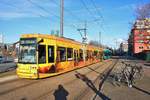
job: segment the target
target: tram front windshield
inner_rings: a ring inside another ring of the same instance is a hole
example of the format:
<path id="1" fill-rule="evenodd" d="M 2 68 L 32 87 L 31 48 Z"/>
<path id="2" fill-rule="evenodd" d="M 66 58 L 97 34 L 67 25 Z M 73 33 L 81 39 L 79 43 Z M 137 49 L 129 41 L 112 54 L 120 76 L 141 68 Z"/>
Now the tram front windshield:
<path id="1" fill-rule="evenodd" d="M 20 52 L 19 63 L 24 63 L 35 64 L 36 62 L 36 44 L 20 44 Z"/>

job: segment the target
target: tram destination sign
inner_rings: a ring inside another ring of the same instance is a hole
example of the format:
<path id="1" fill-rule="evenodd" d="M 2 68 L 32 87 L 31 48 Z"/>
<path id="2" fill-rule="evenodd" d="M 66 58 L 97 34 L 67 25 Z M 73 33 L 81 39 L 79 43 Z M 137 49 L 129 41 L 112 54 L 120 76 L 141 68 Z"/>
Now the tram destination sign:
<path id="1" fill-rule="evenodd" d="M 23 38 L 21 39 L 20 40 L 20 44 L 36 44 L 36 39 L 34 38 L 26 38 L 28 39 Z"/>

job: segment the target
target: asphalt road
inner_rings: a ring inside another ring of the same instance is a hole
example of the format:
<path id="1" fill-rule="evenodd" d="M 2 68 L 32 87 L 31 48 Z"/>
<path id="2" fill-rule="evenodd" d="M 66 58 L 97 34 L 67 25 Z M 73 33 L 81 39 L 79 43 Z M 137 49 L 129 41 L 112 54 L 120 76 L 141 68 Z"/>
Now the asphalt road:
<path id="1" fill-rule="evenodd" d="M 124 64 L 121 63 L 122 61 L 129 64 L 134 65 L 141 66 L 143 67 L 143 71 L 142 75 L 143 74 L 141 78 L 136 80 L 137 81 L 134 81 L 132 88 L 130 88 L 125 84 L 118 82 L 114 80 L 113 79 L 112 77 L 108 77 L 103 86 L 103 89 L 100 91 L 105 95 L 110 98 L 112 99 L 110 100 L 150 100 L 150 67 L 150 63 L 145 62 L 145 61 L 134 59 L 120 59 L 118 63 L 114 69 L 112 70 L 110 75 L 112 75 L 116 72 L 119 72 L 120 67 L 124 65 Z M 103 99 L 95 98 L 97 99 L 93 99 L 96 100 L 101 100 Z"/>
<path id="2" fill-rule="evenodd" d="M 102 76 L 102 73 L 110 71 L 111 68 L 117 63 L 115 58 L 111 60 L 95 64 L 76 70 L 63 74 L 56 76 L 44 79 L 36 80 L 20 79 L 13 81 L 5 83 L 1 83 L 0 86 L 0 100 L 91 100 L 93 97 L 93 94 L 94 94 L 97 94 L 98 90 L 99 90 L 98 87 L 95 87 L 95 82 L 100 81 L 100 76 Z M 89 92 L 90 90 L 94 92 L 92 94 L 88 94 L 88 90 Z M 87 93 L 88 95 L 88 96 L 86 95 Z M 102 83 L 101 86 L 102 88 Z"/>

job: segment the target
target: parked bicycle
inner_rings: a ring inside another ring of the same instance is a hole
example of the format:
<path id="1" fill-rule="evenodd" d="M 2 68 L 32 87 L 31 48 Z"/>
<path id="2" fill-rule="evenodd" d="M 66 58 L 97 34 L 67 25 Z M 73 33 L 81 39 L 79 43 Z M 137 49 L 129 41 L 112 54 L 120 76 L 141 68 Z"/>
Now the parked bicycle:
<path id="1" fill-rule="evenodd" d="M 114 77 L 115 79 L 116 80 L 121 83 L 125 83 L 129 86 L 127 87 L 132 87 L 133 84 L 138 80 L 142 79 L 143 75 L 143 70 L 142 66 L 139 66 L 135 64 L 134 66 L 130 64 L 128 64 L 124 62 L 121 63 L 125 66 L 122 66 L 121 71 L 118 73 L 119 72 L 115 73 Z"/>

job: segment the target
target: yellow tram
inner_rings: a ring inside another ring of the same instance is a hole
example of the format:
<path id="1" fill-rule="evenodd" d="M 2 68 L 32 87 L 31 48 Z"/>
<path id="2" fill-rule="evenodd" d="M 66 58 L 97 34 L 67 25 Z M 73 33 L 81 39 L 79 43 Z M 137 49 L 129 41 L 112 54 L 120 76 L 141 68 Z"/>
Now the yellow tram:
<path id="1" fill-rule="evenodd" d="M 82 43 L 75 41 L 71 39 L 66 38 L 62 38 L 50 35 L 40 34 L 25 34 L 21 36 L 20 41 L 20 51 L 18 64 L 17 71 L 16 71 L 18 76 L 21 78 L 30 78 L 32 79 L 43 78 L 56 75 L 67 72 L 74 69 L 86 66 L 87 65 L 94 63 L 99 62 L 102 57 L 102 55 L 103 49 L 101 48 L 89 45 L 83 45 Z"/>

